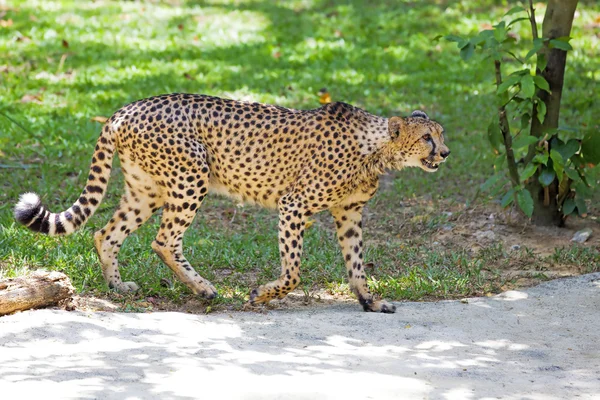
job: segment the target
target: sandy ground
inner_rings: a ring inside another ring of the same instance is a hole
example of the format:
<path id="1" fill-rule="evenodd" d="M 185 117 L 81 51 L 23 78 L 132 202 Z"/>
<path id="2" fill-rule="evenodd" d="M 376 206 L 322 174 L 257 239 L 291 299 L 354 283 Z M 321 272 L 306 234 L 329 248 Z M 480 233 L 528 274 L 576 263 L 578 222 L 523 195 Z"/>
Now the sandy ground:
<path id="1" fill-rule="evenodd" d="M 363 313 L 356 304 L 344 304 L 308 309 L 275 310 L 264 313 L 223 313 L 207 315 L 172 313 L 133 314 L 47 310 L 26 312 L 0 319 L 0 397 L 4 399 L 72 399 L 197 399 L 201 398 L 248 399 L 600 399 L 600 273 L 553 281 L 522 291 L 511 291 L 494 297 L 432 303 L 398 303 L 398 312 L 393 315 Z"/>

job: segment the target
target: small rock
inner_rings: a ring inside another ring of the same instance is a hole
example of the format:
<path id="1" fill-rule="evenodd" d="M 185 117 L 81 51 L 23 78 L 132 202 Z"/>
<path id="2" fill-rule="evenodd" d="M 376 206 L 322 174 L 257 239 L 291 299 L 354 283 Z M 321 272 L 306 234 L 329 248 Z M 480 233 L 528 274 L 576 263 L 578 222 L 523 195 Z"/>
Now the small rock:
<path id="1" fill-rule="evenodd" d="M 436 245 L 438 245 L 441 244 L 437 241 L 435 241 L 431 244 Z"/>
<path id="2" fill-rule="evenodd" d="M 588 239 L 592 234 L 592 229 L 590 228 L 586 228 L 582 230 L 575 233 L 575 234 L 571 240 L 573 242 L 579 243 L 583 243 L 588 240 Z"/>
<path id="3" fill-rule="evenodd" d="M 516 244 L 514 245 L 512 245 L 511 248 L 512 251 L 516 251 L 520 250 L 521 246 Z"/>
<path id="4" fill-rule="evenodd" d="M 449 231 L 453 230 L 453 226 L 450 224 L 445 224 L 447 225 L 443 225 L 442 228 L 445 231 Z"/>
<path id="5" fill-rule="evenodd" d="M 446 211 L 442 212 L 442 216 L 443 215 L 447 217 L 450 217 L 454 214 L 451 212 Z"/>

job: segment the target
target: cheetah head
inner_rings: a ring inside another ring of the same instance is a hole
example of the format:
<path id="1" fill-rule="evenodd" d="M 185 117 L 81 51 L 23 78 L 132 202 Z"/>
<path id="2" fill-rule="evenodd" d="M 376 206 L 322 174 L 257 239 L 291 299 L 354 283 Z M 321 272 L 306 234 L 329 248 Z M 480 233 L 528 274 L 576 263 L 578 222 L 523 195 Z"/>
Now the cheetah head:
<path id="1" fill-rule="evenodd" d="M 430 120 L 426 113 L 419 111 L 414 111 L 408 118 L 396 117 L 389 118 L 389 132 L 392 139 L 391 143 L 393 150 L 393 163 L 405 167 L 419 167 L 428 172 L 434 172 L 439 168 L 439 164 L 445 161 L 450 153 L 448 147 L 444 144 L 443 129 L 437 122 Z"/>

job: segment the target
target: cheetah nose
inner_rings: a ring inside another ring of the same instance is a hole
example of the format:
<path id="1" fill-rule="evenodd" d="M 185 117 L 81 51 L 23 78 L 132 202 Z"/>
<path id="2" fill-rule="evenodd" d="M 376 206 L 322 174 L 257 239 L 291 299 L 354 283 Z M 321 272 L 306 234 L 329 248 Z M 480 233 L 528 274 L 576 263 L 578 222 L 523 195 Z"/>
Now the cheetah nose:
<path id="1" fill-rule="evenodd" d="M 448 157 L 450 154 L 450 150 L 446 150 L 446 151 L 440 153 L 440 156 L 444 158 L 444 159 Z"/>

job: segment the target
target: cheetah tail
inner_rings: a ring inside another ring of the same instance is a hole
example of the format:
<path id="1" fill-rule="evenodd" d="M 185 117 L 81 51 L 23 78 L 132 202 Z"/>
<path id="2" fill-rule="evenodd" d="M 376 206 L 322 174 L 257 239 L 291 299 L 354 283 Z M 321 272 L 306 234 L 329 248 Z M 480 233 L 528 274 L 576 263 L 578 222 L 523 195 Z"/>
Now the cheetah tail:
<path id="1" fill-rule="evenodd" d="M 19 201 L 14 209 L 14 215 L 17 221 L 26 226 L 32 231 L 39 232 L 53 236 L 71 234 L 83 226 L 96 210 L 105 194 L 112 167 L 112 161 L 115 148 L 109 121 L 104 127 L 96 145 L 86 185 L 77 201 L 68 209 L 60 213 L 52 213 L 42 204 L 39 196 L 34 193 L 25 193 L 21 195 Z"/>

